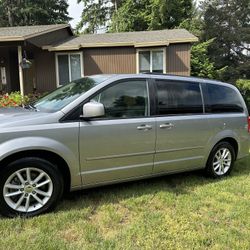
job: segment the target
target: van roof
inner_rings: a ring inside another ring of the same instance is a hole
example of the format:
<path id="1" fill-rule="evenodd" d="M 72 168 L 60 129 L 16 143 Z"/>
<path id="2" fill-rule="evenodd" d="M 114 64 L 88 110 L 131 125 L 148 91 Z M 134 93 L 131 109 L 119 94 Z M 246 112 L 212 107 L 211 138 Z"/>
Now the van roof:
<path id="1" fill-rule="evenodd" d="M 190 81 L 200 83 L 204 82 L 208 83 L 219 84 L 225 84 L 230 86 L 234 86 L 232 84 L 223 82 L 218 80 L 215 80 L 204 78 L 189 76 L 181 76 L 172 74 L 154 73 L 142 73 L 138 74 L 110 74 L 109 77 L 119 77 L 123 78 L 130 77 L 136 78 L 137 77 L 141 78 L 145 77 L 152 78 L 163 78 L 171 80 Z"/>

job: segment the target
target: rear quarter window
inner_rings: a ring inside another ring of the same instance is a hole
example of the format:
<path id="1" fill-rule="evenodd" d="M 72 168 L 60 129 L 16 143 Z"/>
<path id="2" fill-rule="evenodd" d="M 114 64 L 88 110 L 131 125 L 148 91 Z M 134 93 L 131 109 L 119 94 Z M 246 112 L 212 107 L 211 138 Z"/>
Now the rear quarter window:
<path id="1" fill-rule="evenodd" d="M 211 113 L 240 113 L 244 112 L 244 108 L 243 108 L 241 100 L 238 93 L 233 89 L 229 87 L 225 86 L 221 86 L 217 84 L 206 84 L 205 99 L 205 106 L 206 112 Z"/>

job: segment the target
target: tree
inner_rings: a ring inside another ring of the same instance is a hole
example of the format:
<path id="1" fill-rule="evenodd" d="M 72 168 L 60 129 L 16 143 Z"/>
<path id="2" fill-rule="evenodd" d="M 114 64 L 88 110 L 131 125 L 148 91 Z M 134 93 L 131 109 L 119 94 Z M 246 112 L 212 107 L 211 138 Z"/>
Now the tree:
<path id="1" fill-rule="evenodd" d="M 115 32 L 134 31 L 138 31 L 147 30 L 149 21 L 148 19 L 150 10 L 149 4 L 149 0 L 139 0 L 141 1 L 126 0 L 122 6 L 114 13 L 111 20 L 111 24 L 109 28 L 110 33 L 111 32 Z"/>
<path id="2" fill-rule="evenodd" d="M 191 12 L 189 17 L 185 19 L 179 24 L 178 28 L 182 28 L 186 29 L 194 35 L 201 39 L 204 24 L 203 23 L 202 13 L 198 7 L 194 4 L 193 5 L 192 12 Z"/>
<path id="3" fill-rule="evenodd" d="M 238 81 L 237 79 L 236 86 L 238 87 L 242 94 L 247 105 L 249 111 L 250 113 L 250 79 L 246 80 L 248 79 L 239 79 Z"/>
<path id="4" fill-rule="evenodd" d="M 78 32 L 83 29 L 85 33 L 94 33 L 103 28 L 111 32 L 135 31 L 140 30 L 151 30 L 168 28 L 172 28 L 177 26 L 186 18 L 190 17 L 193 7 L 192 0 L 116 0 L 78 0 L 78 3 L 83 2 L 84 6 L 82 18 L 77 27 Z"/>
<path id="5" fill-rule="evenodd" d="M 105 31 L 106 31 L 109 24 L 112 16 L 114 12 L 117 12 L 124 0 L 78 0 L 78 3 L 82 2 L 84 6 L 81 19 L 77 26 L 77 30 L 79 33 L 82 31 L 85 33 L 95 33 L 101 29 L 105 29 Z"/>
<path id="6" fill-rule="evenodd" d="M 68 16 L 68 10 L 67 12 L 68 5 L 66 0 L 35 0 L 37 1 L 31 0 L 0 0 L 0 26 L 12 26 L 35 25 L 49 24 L 66 23 L 71 19 Z"/>
<path id="7" fill-rule="evenodd" d="M 113 13 L 111 22 L 110 31 L 113 32 L 136 31 L 149 30 L 170 29 L 178 26 L 181 22 L 187 18 L 191 17 L 193 8 L 192 0 L 136 0 L 138 1 L 130 0 L 125 0 L 120 6 L 117 11 Z"/>
<path id="8" fill-rule="evenodd" d="M 107 5 L 111 2 L 108 0 L 97 0 L 99 1 L 93 0 L 78 0 L 78 3 L 83 2 L 84 6 L 83 12 L 82 13 L 81 20 L 78 24 L 76 28 L 78 32 L 81 32 L 82 28 L 84 33 L 96 33 L 100 27 L 101 27 L 105 26 L 108 19 L 109 19 L 109 15 L 110 7 Z"/>
<path id="9" fill-rule="evenodd" d="M 202 37 L 203 41 L 214 38 L 213 42 L 209 47 L 208 53 L 216 68 L 221 68 L 229 66 L 223 75 L 223 80 L 228 81 L 235 82 L 235 80 L 241 77 L 250 78 L 250 61 L 248 56 L 243 53 L 244 49 L 246 49 L 246 44 L 250 44 L 250 0 L 205 0 L 203 7 L 204 11 L 203 15 L 204 19 L 204 31 Z"/>
<path id="10" fill-rule="evenodd" d="M 214 65 L 214 62 L 212 62 L 208 55 L 208 49 L 211 44 L 213 41 L 213 39 L 207 41 L 198 43 L 192 46 L 191 55 L 191 75 L 194 76 L 213 79 L 216 78 L 221 78 L 221 76 L 225 71 L 228 68 L 226 67 L 220 69 L 216 69 Z"/>

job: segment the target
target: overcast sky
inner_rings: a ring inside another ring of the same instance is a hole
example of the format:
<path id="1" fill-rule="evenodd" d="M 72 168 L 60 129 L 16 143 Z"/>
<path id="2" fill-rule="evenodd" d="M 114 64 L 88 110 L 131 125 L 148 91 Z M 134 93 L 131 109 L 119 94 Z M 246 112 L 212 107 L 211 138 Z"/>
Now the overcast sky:
<path id="1" fill-rule="evenodd" d="M 70 23 L 73 28 L 75 28 L 76 24 L 80 21 L 81 14 L 83 9 L 83 4 L 77 4 L 77 0 L 68 0 L 69 6 L 68 10 L 69 12 L 69 16 L 73 18 L 73 19 Z"/>

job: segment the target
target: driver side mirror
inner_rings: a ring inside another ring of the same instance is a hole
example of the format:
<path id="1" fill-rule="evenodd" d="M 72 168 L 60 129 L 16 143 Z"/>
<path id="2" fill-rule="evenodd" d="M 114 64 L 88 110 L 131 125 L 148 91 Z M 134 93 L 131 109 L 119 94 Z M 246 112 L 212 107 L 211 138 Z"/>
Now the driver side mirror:
<path id="1" fill-rule="evenodd" d="M 89 102 L 83 105 L 83 116 L 82 114 L 81 118 L 85 118 L 87 119 L 92 118 L 96 118 L 101 117 L 105 115 L 105 111 L 104 106 L 102 103 L 94 102 Z"/>

